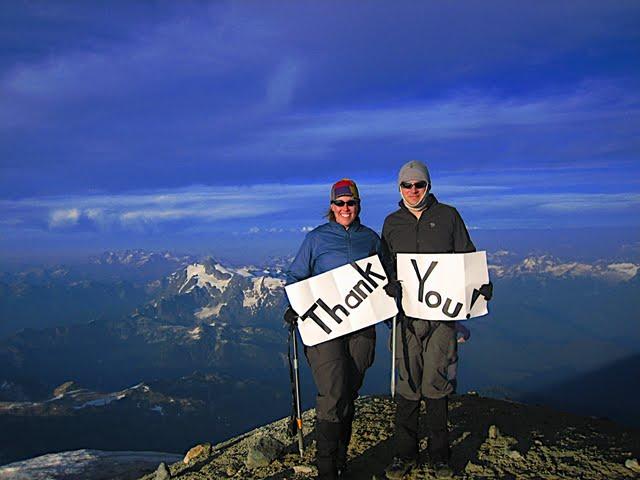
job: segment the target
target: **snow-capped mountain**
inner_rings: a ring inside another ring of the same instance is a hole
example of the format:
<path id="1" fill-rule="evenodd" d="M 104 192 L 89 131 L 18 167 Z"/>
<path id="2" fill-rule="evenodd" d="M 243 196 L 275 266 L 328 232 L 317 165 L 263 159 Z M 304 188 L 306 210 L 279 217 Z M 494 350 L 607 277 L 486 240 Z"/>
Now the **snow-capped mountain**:
<path id="1" fill-rule="evenodd" d="M 16 386 L 0 390 L 5 399 L 37 396 L 52 381 L 95 379 L 98 387 L 110 388 L 127 379 L 145 378 L 153 372 L 166 368 L 174 374 L 184 375 L 196 369 L 237 369 L 259 360 L 263 367 L 278 368 L 283 364 L 280 352 L 272 354 L 286 339 L 282 318 L 285 306 L 282 272 L 277 269 L 273 272 L 255 267 L 232 268 L 210 259 L 199 263 L 188 264 L 161 280 L 151 300 L 146 299 L 122 315 L 97 319 L 89 318 L 64 328 L 59 323 L 38 333 L 29 331 L 17 332 L 0 342 L 0 380 Z M 27 373 L 38 380 L 27 385 L 21 380 Z M 124 373 L 119 366 L 126 361 L 133 362 Z M 91 373 L 97 369 L 105 372 L 97 377 Z M 46 361 L 58 349 L 55 359 Z M 46 304 L 39 309 L 40 313 L 47 310 Z M 83 362 L 75 362 L 73 358 L 83 358 Z M 42 377 L 48 378 L 46 383 L 39 382 Z M 26 391 L 21 396 L 18 387 Z M 22 377 L 17 373 L 16 368 L 21 370 Z"/>
<path id="2" fill-rule="evenodd" d="M 123 265 L 141 267 L 154 263 L 172 263 L 176 265 L 184 264 L 193 261 L 194 257 L 189 255 L 177 255 L 168 251 L 160 252 L 153 252 L 137 249 L 132 250 L 116 251 L 109 251 L 105 252 L 99 256 L 90 258 L 91 263 L 99 265 Z"/>
<path id="3" fill-rule="evenodd" d="M 149 411 L 164 415 L 167 405 L 173 404 L 176 400 L 168 396 L 152 392 L 151 388 L 143 382 L 115 392 L 102 393 L 79 387 L 70 381 L 55 389 L 52 397 L 40 402 L 8 402 L 0 403 L 0 414 L 25 415 L 59 415 L 89 408 L 100 408 L 129 402 L 141 408 L 142 402 Z"/>
<path id="4" fill-rule="evenodd" d="M 99 480 L 113 479 L 128 480 L 134 480 L 155 469 L 160 462 L 176 462 L 182 459 L 182 455 L 170 453 L 145 451 L 105 451 L 93 449 L 80 449 L 76 450 L 47 454 L 34 458 L 0 466 L 0 480 L 17 480 L 21 479 L 38 480 L 65 479 L 79 478 Z"/>
<path id="5" fill-rule="evenodd" d="M 212 258 L 199 263 L 192 263 L 170 275 L 165 281 L 165 287 L 159 297 L 144 309 L 144 315 L 153 315 L 150 307 L 156 310 L 155 315 L 168 320 L 172 318 L 180 319 L 180 323 L 191 320 L 197 319 L 196 323 L 204 322 L 209 323 L 217 319 L 248 324 L 260 323 L 281 315 L 284 304 L 284 273 L 280 268 L 272 269 L 259 268 L 251 266 L 236 268 L 228 267 Z"/>
<path id="6" fill-rule="evenodd" d="M 488 263 L 491 276 L 498 278 L 505 278 L 523 276 L 536 276 L 562 278 L 596 278 L 613 282 L 628 281 L 637 275 L 640 265 L 629 262 L 614 262 L 603 260 L 599 260 L 592 263 L 587 263 L 576 261 L 564 261 L 549 254 L 537 255 L 528 255 L 523 258 L 507 251 L 500 251 L 488 253 Z"/>

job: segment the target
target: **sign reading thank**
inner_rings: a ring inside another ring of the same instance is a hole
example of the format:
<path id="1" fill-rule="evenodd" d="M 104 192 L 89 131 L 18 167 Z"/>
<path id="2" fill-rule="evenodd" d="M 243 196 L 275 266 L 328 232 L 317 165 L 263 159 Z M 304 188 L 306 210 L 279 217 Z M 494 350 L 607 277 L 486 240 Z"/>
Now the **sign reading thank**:
<path id="1" fill-rule="evenodd" d="M 462 320 L 487 314 L 487 302 L 479 293 L 478 289 L 489 281 L 485 251 L 462 254 L 397 254 L 397 273 L 402 285 L 402 306 L 405 314 L 411 317 L 429 320 Z"/>
<path id="2" fill-rule="evenodd" d="M 398 312 L 395 301 L 384 292 L 383 287 L 387 282 L 387 276 L 377 255 L 375 255 L 284 287 L 290 303 L 299 316 L 298 327 L 303 343 L 309 347 L 356 331 L 392 317 Z"/>

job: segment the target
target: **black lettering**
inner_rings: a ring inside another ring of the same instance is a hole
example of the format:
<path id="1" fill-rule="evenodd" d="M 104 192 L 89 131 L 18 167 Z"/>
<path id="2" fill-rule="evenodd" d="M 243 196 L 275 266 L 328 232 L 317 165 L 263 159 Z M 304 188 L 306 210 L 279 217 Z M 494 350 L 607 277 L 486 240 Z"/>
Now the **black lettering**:
<path id="1" fill-rule="evenodd" d="M 347 296 L 345 298 L 345 304 L 351 308 L 352 309 L 357 308 L 363 301 L 352 289 Z M 349 298 L 353 298 L 358 302 L 354 305 L 349 304 Z"/>
<path id="2" fill-rule="evenodd" d="M 472 309 L 475 303 L 479 297 L 480 296 L 480 292 L 479 290 L 474 288 L 472 295 L 471 303 L 468 310 L 469 310 L 469 314 L 468 312 L 466 316 L 467 319 L 471 318 L 470 310 Z"/>
<path id="3" fill-rule="evenodd" d="M 351 265 L 361 276 L 371 284 L 373 288 L 378 288 L 378 283 L 371 277 L 375 277 L 383 281 L 386 280 L 386 277 L 372 271 L 372 263 L 367 263 L 366 269 L 364 272 L 361 267 L 354 262 L 352 262 Z"/>
<path id="4" fill-rule="evenodd" d="M 448 311 L 450 307 L 452 300 L 448 297 L 445 302 L 442 310 L 444 314 L 451 318 L 453 318 L 457 317 L 462 307 L 462 303 L 458 302 L 455 308 L 453 313 L 449 313 Z"/>
<path id="5" fill-rule="evenodd" d="M 374 291 L 373 290 L 368 284 L 363 281 L 365 280 L 360 280 L 353 288 L 353 290 L 357 292 L 362 299 L 366 299 L 368 295 L 363 290 L 363 288 L 367 290 L 370 294 Z"/>
<path id="6" fill-rule="evenodd" d="M 441 304 L 442 300 L 441 295 L 437 292 L 433 291 L 429 291 L 425 296 L 424 298 L 424 302 L 431 308 L 436 308 Z M 431 304 L 430 299 L 433 295 L 436 299 L 436 303 L 432 303 Z"/>
<path id="7" fill-rule="evenodd" d="M 350 312 L 342 305 L 338 304 L 332 309 L 321 299 L 317 299 L 317 303 L 339 324 L 344 320 L 338 316 L 336 312 L 339 310 L 346 316 L 350 316 Z"/>
<path id="8" fill-rule="evenodd" d="M 472 293 L 471 303 L 469 307 L 469 310 L 471 310 L 476 302 L 480 295 L 480 291 L 479 290 L 474 288 L 473 292 Z"/>
<path id="9" fill-rule="evenodd" d="M 325 333 L 330 334 L 331 330 L 314 312 L 318 305 L 319 304 L 315 303 L 299 318 L 303 321 L 310 317 L 311 317 L 313 321 L 325 331 Z"/>
<path id="10" fill-rule="evenodd" d="M 417 263 L 416 259 L 411 259 L 412 265 L 420 283 L 419 287 L 418 298 L 420 302 L 423 299 L 424 285 L 427 279 L 435 268 L 438 262 L 436 261 L 432 261 L 424 277 L 421 276 Z"/>

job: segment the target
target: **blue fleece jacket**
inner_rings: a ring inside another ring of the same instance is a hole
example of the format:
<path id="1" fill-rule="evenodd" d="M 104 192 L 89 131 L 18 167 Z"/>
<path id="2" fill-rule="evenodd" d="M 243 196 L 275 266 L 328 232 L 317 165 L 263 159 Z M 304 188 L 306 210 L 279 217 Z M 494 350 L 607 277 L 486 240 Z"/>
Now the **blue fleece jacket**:
<path id="1" fill-rule="evenodd" d="M 348 229 L 333 221 L 319 226 L 307 234 L 304 241 L 299 250 L 287 273 L 287 284 L 294 283 L 328 271 L 349 263 L 377 254 L 385 264 L 385 258 L 382 249 L 380 238 L 375 231 L 363 225 L 356 218 Z"/>

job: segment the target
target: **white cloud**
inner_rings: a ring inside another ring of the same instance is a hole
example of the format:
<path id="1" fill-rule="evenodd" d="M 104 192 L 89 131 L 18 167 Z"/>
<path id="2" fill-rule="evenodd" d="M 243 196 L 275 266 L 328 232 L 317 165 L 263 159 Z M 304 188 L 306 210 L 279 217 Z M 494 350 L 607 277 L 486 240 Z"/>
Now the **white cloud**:
<path id="1" fill-rule="evenodd" d="M 26 217 L 46 216 L 46 224 L 53 228 L 75 225 L 83 219 L 101 229 L 109 229 L 114 227 L 139 229 L 140 225 L 151 225 L 179 221 L 192 221 L 202 223 L 214 223 L 227 220 L 258 217 L 287 210 L 289 203 L 293 200 L 300 201 L 321 198 L 328 190 L 328 185 L 309 185 L 304 188 L 284 186 L 279 184 L 267 184 L 263 185 L 247 185 L 239 187 L 209 187 L 199 186 L 169 190 L 142 192 L 132 192 L 120 194 L 30 198 L 18 200 L 0 200 L 0 212 L 5 222 L 19 223 Z"/>
<path id="2" fill-rule="evenodd" d="M 633 209 L 635 212 L 640 206 L 640 194 L 626 193 L 617 193 L 615 194 L 565 194 L 551 195 L 548 202 L 541 203 L 540 208 L 546 210 L 557 212 L 592 211 L 592 212 L 612 210 L 620 210 Z"/>
<path id="3" fill-rule="evenodd" d="M 49 221 L 49 225 L 51 228 L 55 228 L 72 226 L 78 223 L 80 216 L 80 211 L 76 208 L 69 209 L 55 210 L 51 212 Z"/>
<path id="4" fill-rule="evenodd" d="M 0 217 L 7 228 L 18 230 L 44 224 L 53 229 L 81 224 L 89 228 L 105 231 L 121 229 L 135 231 L 154 229 L 170 224 L 185 230 L 197 226 L 224 227 L 225 222 L 257 218 L 244 231 L 249 234 L 310 232 L 320 222 L 329 188 L 328 184 L 298 184 L 294 185 L 268 184 L 227 187 L 199 186 L 171 190 L 135 192 L 120 194 L 37 198 L 0 201 Z M 640 194 L 631 192 L 621 193 L 575 193 L 523 190 L 524 183 L 501 182 L 496 174 L 485 177 L 468 177 L 463 182 L 460 176 L 442 177 L 434 190 L 440 201 L 454 205 L 462 211 L 464 216 L 471 213 L 487 218 L 473 218 L 473 223 L 481 227 L 493 219 L 524 225 L 554 217 L 559 218 L 571 214 L 583 214 L 605 212 L 624 214 L 640 207 Z M 358 185 L 365 201 L 364 213 L 368 221 L 378 222 L 395 207 L 399 196 L 394 181 L 373 183 L 362 182 Z M 297 221 L 303 225 L 294 227 L 290 224 Z M 535 175 L 530 174 L 528 180 L 532 183 Z"/>
<path id="5" fill-rule="evenodd" d="M 496 211 L 500 209 L 512 209 L 517 208 L 531 216 L 535 213 L 558 214 L 573 212 L 623 211 L 640 207 L 640 194 L 630 193 L 595 193 L 591 194 L 579 193 L 528 193 L 522 194 L 510 193 L 501 195 L 473 196 L 460 197 L 456 199 L 455 205 L 477 211 Z"/>

